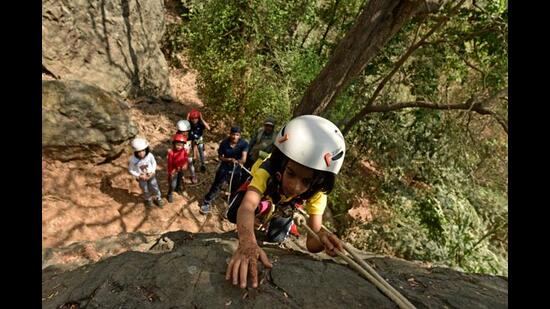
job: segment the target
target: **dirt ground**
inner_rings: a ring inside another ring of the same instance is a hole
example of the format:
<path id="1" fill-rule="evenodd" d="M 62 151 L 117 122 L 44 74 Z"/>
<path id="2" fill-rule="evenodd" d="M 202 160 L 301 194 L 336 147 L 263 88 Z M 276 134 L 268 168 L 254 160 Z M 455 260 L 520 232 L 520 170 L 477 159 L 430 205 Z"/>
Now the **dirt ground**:
<path id="1" fill-rule="evenodd" d="M 166 153 L 171 145 L 170 139 L 175 130 L 175 125 L 177 121 L 186 117 L 187 112 L 194 108 L 204 109 L 196 90 L 196 72 L 185 67 L 181 69 L 170 68 L 170 82 L 174 101 L 170 102 L 159 101 L 151 102 L 141 99 L 129 102 L 131 117 L 139 131 L 138 135 L 146 137 L 150 142 L 152 151 L 157 161 L 157 177 L 165 206 L 161 209 L 155 206 L 149 209 L 144 206 L 139 186 L 127 171 L 128 161 L 132 152 L 131 148 L 116 159 L 108 163 L 97 165 L 79 162 L 63 162 L 43 158 L 42 214 L 42 248 L 56 248 L 65 247 L 75 242 L 92 241 L 124 233 L 139 232 L 147 234 L 156 234 L 170 231 L 181 230 L 192 232 L 227 232 L 235 229 L 235 225 L 224 219 L 222 215 L 227 207 L 227 196 L 221 193 L 214 203 L 211 214 L 206 216 L 199 213 L 199 205 L 212 183 L 217 166 L 217 148 L 227 128 L 227 124 L 221 121 L 209 121 L 207 113 L 205 117 L 213 131 L 205 131 L 205 141 L 206 173 L 201 173 L 195 163 L 199 183 L 191 184 L 188 171 L 186 175 L 186 191 L 182 194 L 174 194 L 174 203 L 167 203 L 166 196 L 168 186 L 166 174 Z M 371 221 L 372 217 L 370 201 L 364 196 L 357 196 L 355 206 L 348 212 L 351 217 L 363 221 Z M 372 167 L 367 165 L 361 166 L 372 172 Z"/>
<path id="2" fill-rule="evenodd" d="M 140 135 L 148 139 L 158 164 L 157 177 L 165 204 L 162 209 L 155 206 L 150 209 L 146 209 L 140 196 L 140 189 L 137 182 L 130 176 L 127 170 L 128 161 L 131 154 L 130 148 L 118 158 L 108 163 L 95 165 L 79 162 L 61 162 L 43 158 L 42 221 L 42 244 L 44 248 L 67 246 L 71 243 L 86 240 L 94 240 L 126 232 L 156 233 L 177 230 L 184 230 L 192 232 L 224 232 L 234 229 L 234 225 L 220 217 L 226 206 L 226 196 L 221 193 L 214 205 L 212 214 L 207 217 L 198 212 L 200 202 L 211 184 L 218 162 L 214 161 L 219 140 L 224 136 L 210 132 L 205 132 L 207 172 L 200 173 L 195 163 L 199 184 L 191 184 L 190 180 L 186 178 L 186 190 L 182 195 L 174 194 L 174 203 L 168 203 L 165 197 L 168 186 L 166 174 L 166 153 L 170 145 L 169 139 L 174 132 L 176 122 L 185 117 L 186 113 L 194 107 L 200 108 L 202 104 L 196 93 L 195 76 L 194 71 L 172 69 L 170 73 L 170 81 L 175 102 L 149 102 L 142 100 L 130 101 L 132 119 L 138 127 Z M 216 124 L 211 124 L 215 132 Z"/>

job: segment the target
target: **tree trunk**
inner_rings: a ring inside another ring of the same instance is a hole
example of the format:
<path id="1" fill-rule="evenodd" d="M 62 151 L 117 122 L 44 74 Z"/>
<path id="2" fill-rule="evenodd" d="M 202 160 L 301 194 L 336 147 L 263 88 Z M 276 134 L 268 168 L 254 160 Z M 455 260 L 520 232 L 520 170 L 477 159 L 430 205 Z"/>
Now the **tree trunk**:
<path id="1" fill-rule="evenodd" d="M 294 110 L 293 116 L 308 114 L 320 114 L 331 106 L 339 93 L 347 87 L 350 83 L 379 52 L 389 39 L 415 15 L 438 9 L 442 2 L 441 0 L 372 0 L 369 1 L 353 27 L 348 32 L 335 49 L 327 64 L 308 87 L 300 103 Z"/>

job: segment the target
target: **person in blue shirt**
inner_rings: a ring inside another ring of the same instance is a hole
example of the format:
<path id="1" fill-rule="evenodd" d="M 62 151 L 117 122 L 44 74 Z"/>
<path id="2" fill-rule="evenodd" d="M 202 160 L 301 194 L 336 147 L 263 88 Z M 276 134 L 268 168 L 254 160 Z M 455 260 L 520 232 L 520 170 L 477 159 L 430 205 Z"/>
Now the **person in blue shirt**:
<path id="1" fill-rule="evenodd" d="M 229 189 L 231 193 L 235 191 L 240 183 L 239 180 L 241 177 L 241 167 L 246 161 L 249 145 L 246 140 L 241 139 L 241 131 L 239 126 L 235 125 L 230 128 L 230 135 L 221 142 L 218 151 L 218 156 L 221 162 L 218 168 L 213 182 L 208 192 L 205 196 L 201 207 L 200 208 L 200 213 L 205 214 L 210 213 L 210 205 L 217 196 L 224 182 L 230 182 L 231 186 Z"/>

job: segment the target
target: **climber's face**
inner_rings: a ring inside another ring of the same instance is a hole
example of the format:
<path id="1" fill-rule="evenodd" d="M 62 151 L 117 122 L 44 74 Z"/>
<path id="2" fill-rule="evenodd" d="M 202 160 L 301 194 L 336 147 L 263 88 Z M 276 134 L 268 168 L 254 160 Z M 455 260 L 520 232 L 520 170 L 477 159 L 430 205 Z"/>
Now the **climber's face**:
<path id="1" fill-rule="evenodd" d="M 178 151 L 184 148 L 184 144 L 180 142 L 176 142 L 174 145 L 175 149 Z"/>
<path id="2" fill-rule="evenodd" d="M 189 131 L 179 131 L 178 129 L 177 134 L 181 134 L 185 137 L 187 138 L 189 133 Z"/>
<path id="3" fill-rule="evenodd" d="M 305 192 L 309 189 L 310 186 L 313 179 L 314 174 L 313 170 L 309 168 L 295 162 L 290 159 L 286 165 L 286 166 L 281 179 L 282 185 L 283 194 L 287 196 L 296 196 Z"/>
<path id="4" fill-rule="evenodd" d="M 273 132 L 274 126 L 269 124 L 264 124 L 264 132 L 268 134 L 271 134 Z"/>
<path id="5" fill-rule="evenodd" d="M 144 150 L 140 150 L 142 151 L 139 151 L 136 153 L 138 158 L 143 159 L 145 157 L 146 151 Z"/>
<path id="6" fill-rule="evenodd" d="M 230 135 L 230 139 L 231 143 L 237 143 L 239 141 L 241 136 L 240 133 L 236 132 L 232 132 Z"/>

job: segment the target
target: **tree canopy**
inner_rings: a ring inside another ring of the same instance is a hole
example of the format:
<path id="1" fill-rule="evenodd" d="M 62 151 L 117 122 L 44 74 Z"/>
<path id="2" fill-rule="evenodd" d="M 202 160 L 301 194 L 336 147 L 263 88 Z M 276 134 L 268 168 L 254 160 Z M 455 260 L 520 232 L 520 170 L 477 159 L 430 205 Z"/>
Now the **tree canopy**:
<path id="1" fill-rule="evenodd" d="M 186 52 L 191 64 L 199 73 L 199 91 L 205 103 L 214 113 L 233 116 L 249 134 L 259 125 L 258 119 L 274 114 L 280 124 L 303 112 L 320 114 L 338 124 L 345 134 L 349 151 L 335 191 L 330 196 L 330 206 L 339 234 L 356 245 L 367 250 L 458 267 L 468 271 L 507 275 L 507 101 L 508 73 L 507 52 L 508 10 L 506 1 L 386 1 L 374 0 L 284 1 L 275 0 L 253 1 L 187 0 L 182 23 L 169 31 L 166 46 Z M 346 213 L 358 204 L 361 196 L 367 196 L 372 217 L 367 220 L 349 220 Z"/>

